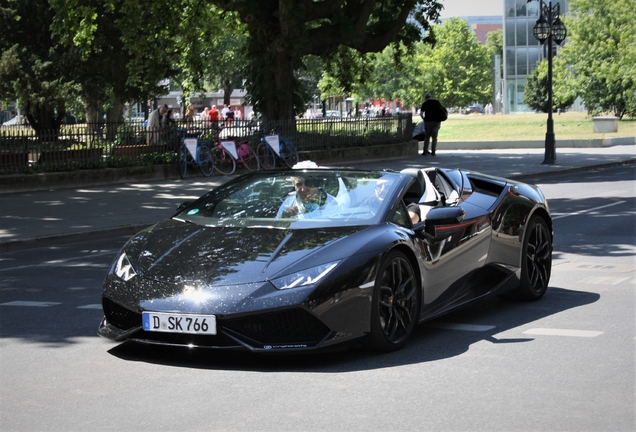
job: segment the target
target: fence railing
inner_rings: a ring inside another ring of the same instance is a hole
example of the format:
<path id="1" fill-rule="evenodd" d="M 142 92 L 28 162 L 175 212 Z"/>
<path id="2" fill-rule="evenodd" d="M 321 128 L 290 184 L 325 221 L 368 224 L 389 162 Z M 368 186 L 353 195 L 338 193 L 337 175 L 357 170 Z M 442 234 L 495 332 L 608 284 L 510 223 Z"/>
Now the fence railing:
<path id="1" fill-rule="evenodd" d="M 264 124 L 259 121 L 247 121 L 219 124 L 208 122 L 178 122 L 154 131 L 147 130 L 141 122 L 123 122 L 115 124 L 86 124 L 62 125 L 59 131 L 41 131 L 37 134 L 29 125 L 4 126 L 0 128 L 0 175 L 31 172 L 62 171 L 91 168 L 143 165 L 176 162 L 176 150 L 183 137 L 200 137 L 214 141 L 221 139 L 249 140 L 255 147 L 264 135 L 278 134 L 282 137 L 291 138 L 300 152 L 403 142 L 409 139 L 412 122 L 410 113 L 397 116 L 381 117 L 362 117 L 318 119 L 299 119 L 291 121 L 281 121 Z"/>

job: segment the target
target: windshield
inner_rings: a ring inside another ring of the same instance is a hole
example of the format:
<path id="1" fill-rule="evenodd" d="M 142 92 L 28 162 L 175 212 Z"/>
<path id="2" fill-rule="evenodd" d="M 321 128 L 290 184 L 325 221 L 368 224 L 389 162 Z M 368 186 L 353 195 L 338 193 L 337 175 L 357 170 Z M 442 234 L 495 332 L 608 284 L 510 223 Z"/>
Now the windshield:
<path id="1" fill-rule="evenodd" d="M 328 227 L 363 225 L 369 225 L 378 223 L 390 204 L 388 199 L 396 190 L 400 177 L 394 173 L 332 171 L 318 170 L 314 171 L 304 171 L 257 173 L 240 177 L 214 190 L 193 203 L 176 215 L 174 219 L 209 226 L 232 226 L 314 228 L 323 226 Z"/>

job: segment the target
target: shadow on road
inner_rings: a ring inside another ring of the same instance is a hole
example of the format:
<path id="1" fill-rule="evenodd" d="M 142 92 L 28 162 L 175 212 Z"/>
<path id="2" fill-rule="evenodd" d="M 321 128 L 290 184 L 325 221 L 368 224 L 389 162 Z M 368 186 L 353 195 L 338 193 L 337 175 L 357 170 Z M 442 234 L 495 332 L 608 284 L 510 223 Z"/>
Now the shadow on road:
<path id="1" fill-rule="evenodd" d="M 354 348 L 343 351 L 301 354 L 273 354 L 261 355 L 248 352 L 222 351 L 151 346 L 128 342 L 112 348 L 109 353 L 125 361 L 144 362 L 166 366 L 220 370 L 242 370 L 274 373 L 282 372 L 336 373 L 385 368 L 434 361 L 454 357 L 467 351 L 471 344 L 484 341 L 496 344 L 519 343 L 532 343 L 533 337 L 503 338 L 498 335 L 504 332 L 571 309 L 588 305 L 599 300 L 600 294 L 555 288 L 550 288 L 542 300 L 533 303 L 517 302 L 497 298 L 482 301 L 445 316 L 432 323 L 439 324 L 443 322 L 485 325 L 496 325 L 492 330 L 480 332 L 437 329 L 424 324 L 417 328 L 407 346 L 398 352 L 380 353 Z"/>

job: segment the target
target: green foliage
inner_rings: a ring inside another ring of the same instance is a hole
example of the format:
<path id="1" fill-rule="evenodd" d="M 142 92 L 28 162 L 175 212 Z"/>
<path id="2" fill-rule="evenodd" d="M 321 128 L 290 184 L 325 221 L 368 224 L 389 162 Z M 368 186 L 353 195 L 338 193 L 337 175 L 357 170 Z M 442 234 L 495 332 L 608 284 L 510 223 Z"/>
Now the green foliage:
<path id="1" fill-rule="evenodd" d="M 486 43 L 486 47 L 490 56 L 498 55 L 503 57 L 503 29 L 497 29 L 499 30 L 488 32 L 487 34 Z"/>
<path id="2" fill-rule="evenodd" d="M 537 111 L 547 113 L 549 109 L 548 63 L 547 58 L 540 62 L 535 70 L 528 76 L 526 85 L 524 89 L 524 103 L 529 107 Z M 553 58 L 553 111 L 564 110 L 571 106 L 574 102 L 577 96 L 575 88 L 575 83 L 571 73 L 566 67 L 563 60 L 559 58 Z"/>
<path id="3" fill-rule="evenodd" d="M 561 54 L 571 66 L 577 82 L 578 91 L 590 114 L 594 115 L 605 112 L 610 112 L 621 118 L 626 115 L 636 117 L 636 51 L 636 11 L 633 0 L 570 0 L 570 16 L 566 19 L 565 24 L 568 30 L 568 37 Z"/>
<path id="4" fill-rule="evenodd" d="M 311 54 L 329 60 L 341 54 L 340 69 L 343 77 L 356 75 L 343 69 L 349 67 L 355 69 L 354 56 L 342 57 L 341 45 L 364 54 L 381 51 L 390 43 L 401 42 L 409 46 L 422 39 L 421 28 L 428 31 L 427 37 L 433 39 L 430 22 L 438 20 L 441 3 L 435 0 L 370 0 L 363 2 L 336 2 L 328 4 L 321 2 L 301 2 L 262 0 L 211 0 L 211 2 L 226 11 L 235 11 L 246 25 L 248 34 L 248 71 L 247 90 L 251 94 L 253 106 L 268 119 L 291 119 L 297 113 L 303 110 L 307 101 L 303 96 L 304 92 L 295 71 L 304 69 L 303 58 Z M 343 79 L 342 85 L 345 89 L 350 83 L 348 79 Z M 407 21 L 410 15 L 416 22 Z"/>
<path id="5" fill-rule="evenodd" d="M 59 38 L 49 30 L 55 11 L 45 2 L 35 0 L 3 1 L 0 5 L 0 50 L 2 54 L 0 58 L 0 100 L 19 100 L 20 105 L 30 124 L 36 132 L 58 130 L 66 110 L 65 106 L 67 101 L 74 98 L 79 88 L 71 72 L 77 60 L 76 53 L 64 49 Z"/>
<path id="6" fill-rule="evenodd" d="M 444 22 L 437 30 L 439 41 L 434 50 L 432 60 L 435 66 L 429 86 L 422 89 L 436 95 L 445 106 L 458 107 L 466 106 L 476 102 L 484 104 L 491 99 L 491 92 L 492 74 L 490 68 L 491 63 L 487 48 L 479 43 L 467 22 L 458 18 L 453 18 Z"/>

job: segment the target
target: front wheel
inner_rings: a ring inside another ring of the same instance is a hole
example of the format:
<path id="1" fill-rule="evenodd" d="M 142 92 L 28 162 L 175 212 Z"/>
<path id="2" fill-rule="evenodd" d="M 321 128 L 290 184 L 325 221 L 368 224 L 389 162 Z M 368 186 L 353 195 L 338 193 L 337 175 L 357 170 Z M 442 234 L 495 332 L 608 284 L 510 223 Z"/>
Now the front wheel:
<path id="1" fill-rule="evenodd" d="M 209 177 L 213 173 L 214 169 L 214 157 L 211 150 L 208 146 L 202 146 L 199 150 L 199 167 L 201 171 L 204 176 Z"/>
<path id="2" fill-rule="evenodd" d="M 551 274 L 552 252 L 553 251 L 551 237 L 547 224 L 544 219 L 538 216 L 534 216 L 526 226 L 522 248 L 521 278 L 519 287 L 513 292 L 513 296 L 523 300 L 539 300 L 546 292 Z"/>
<path id="3" fill-rule="evenodd" d="M 367 344 L 370 348 L 381 351 L 394 351 L 400 349 L 406 342 L 412 333 L 419 319 L 420 299 L 421 294 L 418 280 L 409 259 L 400 251 L 391 251 L 383 260 L 379 267 L 374 289 L 372 303 L 370 334 L 368 335 Z"/>
<path id="4" fill-rule="evenodd" d="M 213 147 L 212 152 L 214 159 L 214 164 L 215 170 L 224 175 L 230 175 L 235 172 L 236 166 L 236 162 L 231 156 L 228 151 L 222 148 L 218 147 Z"/>
<path id="5" fill-rule="evenodd" d="M 259 161 L 255 152 L 249 145 L 245 144 L 246 147 L 245 152 L 242 156 L 241 162 L 246 169 L 253 172 L 259 170 L 260 166 Z"/>
<path id="6" fill-rule="evenodd" d="M 178 149 L 178 165 L 180 177 L 183 179 L 185 179 L 187 175 L 188 157 L 188 151 L 185 145 L 181 145 Z"/>

